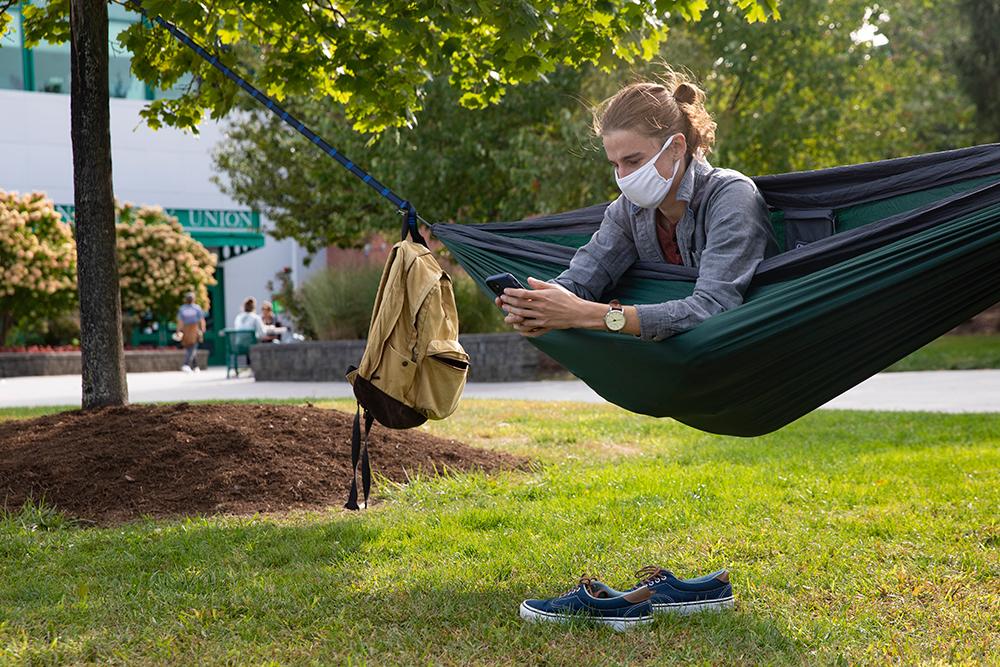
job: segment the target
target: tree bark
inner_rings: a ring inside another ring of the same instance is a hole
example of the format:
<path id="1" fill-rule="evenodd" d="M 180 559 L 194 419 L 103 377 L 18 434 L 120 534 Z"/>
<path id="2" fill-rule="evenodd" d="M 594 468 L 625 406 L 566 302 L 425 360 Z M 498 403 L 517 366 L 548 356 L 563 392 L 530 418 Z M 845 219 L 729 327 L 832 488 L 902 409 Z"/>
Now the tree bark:
<path id="1" fill-rule="evenodd" d="M 75 224 L 81 328 L 82 384 L 82 407 L 88 409 L 109 405 L 125 405 L 128 400 L 124 358 L 119 284 L 116 248 L 115 218 L 111 159 L 108 54 L 108 21 L 107 0 L 70 0 L 71 43 L 71 134 L 73 155 Z"/>

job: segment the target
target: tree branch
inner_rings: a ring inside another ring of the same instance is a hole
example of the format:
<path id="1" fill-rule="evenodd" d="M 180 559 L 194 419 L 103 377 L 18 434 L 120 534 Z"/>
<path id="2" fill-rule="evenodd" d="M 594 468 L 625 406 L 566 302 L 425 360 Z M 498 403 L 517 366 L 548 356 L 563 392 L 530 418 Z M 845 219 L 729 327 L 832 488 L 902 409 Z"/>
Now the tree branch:
<path id="1" fill-rule="evenodd" d="M 726 108 L 727 112 L 731 112 L 735 111 L 737 103 L 740 97 L 743 90 L 744 84 L 744 78 L 745 77 L 741 76 L 737 87 L 732 96 L 731 96 Z"/>
<path id="2" fill-rule="evenodd" d="M 338 16 L 345 25 L 349 23 L 346 15 L 334 6 L 332 2 L 321 0 L 316 0 L 315 4 L 320 8 L 328 11 Z"/>

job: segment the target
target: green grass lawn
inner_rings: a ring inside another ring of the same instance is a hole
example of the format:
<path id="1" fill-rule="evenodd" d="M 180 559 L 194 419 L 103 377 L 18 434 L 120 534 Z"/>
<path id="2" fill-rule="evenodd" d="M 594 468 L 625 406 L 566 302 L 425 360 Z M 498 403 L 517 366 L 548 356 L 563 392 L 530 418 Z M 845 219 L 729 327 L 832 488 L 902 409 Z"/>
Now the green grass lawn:
<path id="1" fill-rule="evenodd" d="M 668 664 L 685 661 L 707 664 L 999 663 L 1000 659 L 1000 416 L 818 412 L 768 437 L 744 439 L 706 435 L 673 422 L 632 415 L 611 406 L 467 400 L 452 419 L 430 425 L 430 432 L 532 457 L 540 462 L 532 471 L 416 480 L 408 486 L 376 485 L 377 506 L 353 515 L 339 510 L 288 515 L 144 522 L 109 529 L 75 528 L 30 511 L 0 521 L 0 663 L 185 664 Z M 623 634 L 585 626 L 524 625 L 516 614 L 521 598 L 562 593 L 585 571 L 619 587 L 632 583 L 632 571 L 652 562 L 688 577 L 722 567 L 730 568 L 739 606 L 734 612 L 657 620 L 653 626 Z M 347 410 L 348 401 L 327 404 Z"/>
<path id="2" fill-rule="evenodd" d="M 939 338 L 889 367 L 888 371 L 956 370 L 977 369 L 993 369 L 1000 368 L 1000 334 L 992 335 L 946 335 Z"/>

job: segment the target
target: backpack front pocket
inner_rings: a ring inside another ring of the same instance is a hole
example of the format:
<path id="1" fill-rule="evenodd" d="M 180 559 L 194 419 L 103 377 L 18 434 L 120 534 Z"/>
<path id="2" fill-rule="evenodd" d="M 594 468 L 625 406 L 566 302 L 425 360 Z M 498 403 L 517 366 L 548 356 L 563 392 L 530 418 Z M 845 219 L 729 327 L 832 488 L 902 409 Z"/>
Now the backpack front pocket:
<path id="1" fill-rule="evenodd" d="M 372 384 L 396 399 L 405 402 L 410 393 L 418 369 L 417 364 L 409 355 L 400 354 L 391 344 L 387 344 L 379 366 L 372 375 L 371 380 Z"/>
<path id="2" fill-rule="evenodd" d="M 452 414 L 457 407 L 467 378 L 469 365 L 469 356 L 457 341 L 446 339 L 431 340 L 427 347 L 426 354 L 419 367 L 413 386 L 413 404 L 419 406 L 431 419 L 442 419 Z"/>

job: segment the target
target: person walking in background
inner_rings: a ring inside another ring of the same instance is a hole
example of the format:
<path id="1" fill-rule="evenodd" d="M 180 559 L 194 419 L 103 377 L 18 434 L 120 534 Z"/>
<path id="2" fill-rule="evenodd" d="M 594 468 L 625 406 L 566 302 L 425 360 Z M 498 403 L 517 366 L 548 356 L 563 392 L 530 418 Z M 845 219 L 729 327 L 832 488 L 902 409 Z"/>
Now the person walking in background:
<path id="1" fill-rule="evenodd" d="M 185 372 L 200 371 L 197 359 L 198 344 L 202 341 L 206 327 L 205 314 L 201 307 L 195 304 L 195 292 L 187 292 L 184 297 L 184 302 L 178 310 L 177 319 L 178 331 L 181 335 L 180 342 L 185 351 L 185 358 L 181 370 Z"/>

